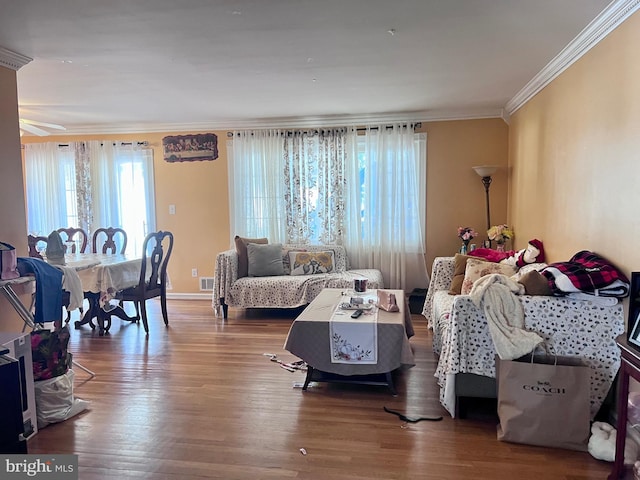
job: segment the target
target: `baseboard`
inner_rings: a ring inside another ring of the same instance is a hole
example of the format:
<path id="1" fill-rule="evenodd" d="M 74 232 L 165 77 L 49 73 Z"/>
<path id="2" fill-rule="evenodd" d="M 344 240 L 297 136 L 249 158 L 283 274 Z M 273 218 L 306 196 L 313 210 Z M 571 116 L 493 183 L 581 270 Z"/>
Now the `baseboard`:
<path id="1" fill-rule="evenodd" d="M 212 296 L 211 292 L 205 293 L 207 292 L 201 293 L 171 293 L 167 292 L 167 299 L 184 300 L 206 300 L 210 302 L 212 301 Z"/>

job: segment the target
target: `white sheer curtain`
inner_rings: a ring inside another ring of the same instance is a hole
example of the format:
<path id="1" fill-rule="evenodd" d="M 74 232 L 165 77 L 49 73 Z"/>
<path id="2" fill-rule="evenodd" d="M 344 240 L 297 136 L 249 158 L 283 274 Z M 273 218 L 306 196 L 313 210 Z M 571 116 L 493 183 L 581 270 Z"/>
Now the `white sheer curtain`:
<path id="1" fill-rule="evenodd" d="M 153 173 L 153 158 L 151 149 L 141 147 L 135 143 L 127 143 L 107 141 L 88 141 L 87 145 L 91 167 L 91 180 L 93 195 L 93 220 L 90 230 L 102 227 L 121 227 L 127 232 L 128 242 L 127 251 L 136 254 L 141 253 L 145 236 L 155 229 L 155 211 Z"/>
<path id="2" fill-rule="evenodd" d="M 426 181 L 426 161 L 420 143 L 412 127 L 404 125 L 383 126 L 366 127 L 364 134 L 348 144 L 353 148 L 347 158 L 358 160 L 349 162 L 349 177 L 360 181 L 350 181 L 346 204 L 345 243 L 352 267 L 381 269 L 387 287 L 411 291 L 415 288 L 427 288 L 428 276 L 425 262 L 423 237 L 424 199 L 424 185 Z"/>
<path id="3" fill-rule="evenodd" d="M 56 143 L 49 143 L 25 144 L 25 173 L 28 232 L 34 235 L 48 236 L 52 231 L 58 228 L 76 225 L 75 221 L 69 218 L 68 212 L 76 212 L 75 197 L 75 191 L 70 196 L 70 189 L 75 189 L 74 147 L 70 146 L 60 146 Z"/>
<path id="4" fill-rule="evenodd" d="M 230 159 L 228 168 L 229 174 L 230 232 L 232 244 L 234 235 L 251 238 L 267 237 L 271 243 L 286 243 L 287 210 L 285 205 L 283 175 L 284 169 L 283 140 L 284 132 L 273 130 L 237 131 L 233 133 L 233 139 L 228 146 Z"/>

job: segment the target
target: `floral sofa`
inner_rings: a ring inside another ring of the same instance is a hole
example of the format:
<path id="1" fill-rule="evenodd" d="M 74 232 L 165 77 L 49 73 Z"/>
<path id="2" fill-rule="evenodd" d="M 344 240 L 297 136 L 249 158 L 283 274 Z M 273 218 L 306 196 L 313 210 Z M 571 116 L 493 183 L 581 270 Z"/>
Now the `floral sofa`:
<path id="1" fill-rule="evenodd" d="M 385 288 L 381 271 L 374 269 L 350 269 L 345 247 L 337 245 L 290 245 L 282 245 L 282 256 L 285 267 L 284 274 L 278 275 L 238 277 L 239 256 L 236 250 L 223 251 L 217 255 L 216 260 L 212 305 L 216 316 L 227 318 L 228 307 L 251 308 L 293 308 L 308 304 L 316 297 L 323 288 L 353 288 L 355 279 L 367 279 L 367 289 Z M 290 253 L 295 251 L 306 252 L 333 252 L 333 264 L 330 272 L 296 275 L 290 274 L 291 266 L 286 264 Z"/>
<path id="2" fill-rule="evenodd" d="M 464 416 L 464 406 L 475 397 L 496 398 L 495 371 L 495 349 L 483 309 L 476 307 L 469 295 L 449 295 L 454 271 L 454 257 L 438 257 L 434 260 L 430 283 L 422 313 L 433 332 L 433 351 L 439 357 L 435 375 L 440 387 L 440 402 L 454 418 Z M 592 419 L 596 414 L 607 395 L 620 365 L 620 353 L 614 339 L 624 332 L 624 317 L 622 304 L 615 298 L 606 299 L 596 297 L 591 300 L 577 300 L 564 297 L 520 295 L 520 300 L 524 309 L 526 329 L 537 332 L 545 341 L 550 351 L 558 355 L 580 357 L 590 367 L 591 375 L 590 397 Z"/>

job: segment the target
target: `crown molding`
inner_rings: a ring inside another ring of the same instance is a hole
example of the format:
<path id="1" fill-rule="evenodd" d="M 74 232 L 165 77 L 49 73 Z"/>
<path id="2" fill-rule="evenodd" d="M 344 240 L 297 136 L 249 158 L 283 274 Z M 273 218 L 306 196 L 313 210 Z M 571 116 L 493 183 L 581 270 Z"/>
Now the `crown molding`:
<path id="1" fill-rule="evenodd" d="M 32 58 L 22 55 L 4 48 L 0 46 L 0 66 L 6 67 L 16 71 L 33 60 Z"/>
<path id="2" fill-rule="evenodd" d="M 526 103 L 554 79 L 596 45 L 640 7 L 640 0 L 615 0 L 581 31 L 579 35 L 573 40 L 510 100 L 505 106 L 506 114 L 511 115 Z"/>
<path id="3" fill-rule="evenodd" d="M 372 115 L 336 115 L 326 116 L 228 120 L 207 122 L 147 124 L 143 123 L 129 124 L 101 124 L 76 126 L 65 124 L 66 131 L 55 135 L 115 134 L 134 133 L 182 132 L 191 131 L 257 129 L 264 128 L 303 128 L 333 126 L 359 126 L 371 124 L 383 124 L 409 122 L 423 122 L 464 120 L 494 118 L 504 118 L 504 109 L 497 108 L 490 108 L 463 110 L 434 110 Z"/>

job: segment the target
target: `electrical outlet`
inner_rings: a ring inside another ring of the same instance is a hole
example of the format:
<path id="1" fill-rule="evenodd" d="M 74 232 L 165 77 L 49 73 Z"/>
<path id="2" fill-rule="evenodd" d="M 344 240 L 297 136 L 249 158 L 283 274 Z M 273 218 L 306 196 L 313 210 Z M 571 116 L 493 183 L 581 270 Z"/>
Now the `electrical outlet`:
<path id="1" fill-rule="evenodd" d="M 171 215 L 175 215 L 176 213 L 176 206 L 174 204 L 170 204 L 172 205 L 169 205 L 169 214 Z"/>
<path id="2" fill-rule="evenodd" d="M 193 268 L 192 271 L 192 277 L 198 277 L 198 272 L 197 268 Z"/>

